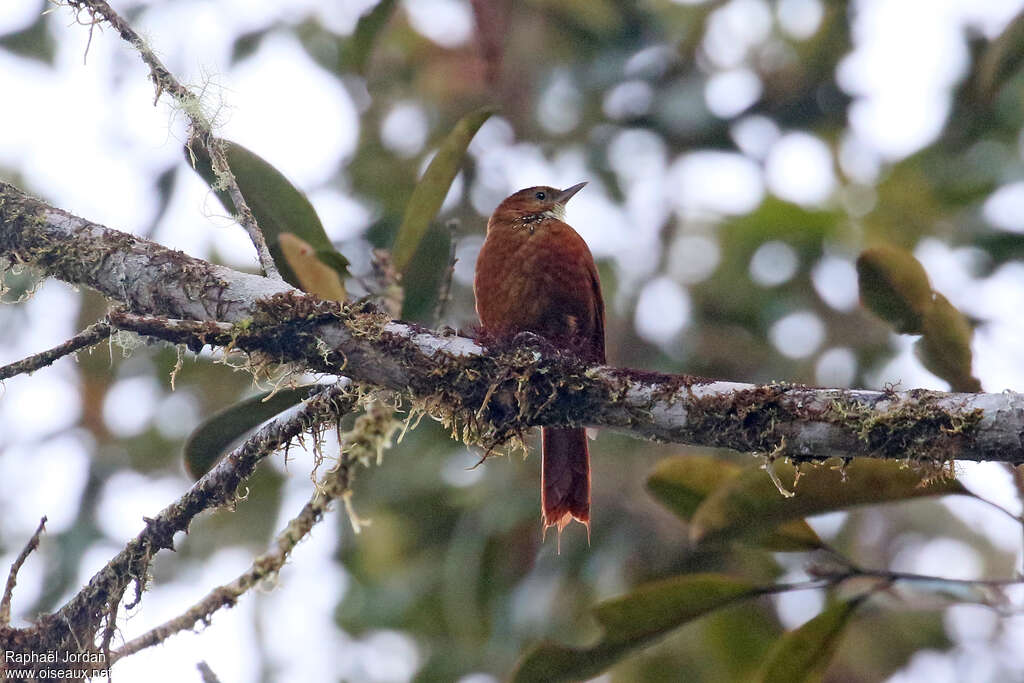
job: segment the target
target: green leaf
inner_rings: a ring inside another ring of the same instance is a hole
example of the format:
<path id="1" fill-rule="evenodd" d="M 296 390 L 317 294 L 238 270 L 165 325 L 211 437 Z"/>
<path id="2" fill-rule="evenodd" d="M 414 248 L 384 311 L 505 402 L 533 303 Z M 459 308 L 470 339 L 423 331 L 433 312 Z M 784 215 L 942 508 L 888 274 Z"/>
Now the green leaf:
<path id="1" fill-rule="evenodd" d="M 49 30 L 46 12 L 40 12 L 33 23 L 21 30 L 11 33 L 0 35 L 0 48 L 26 58 L 38 60 L 49 66 L 53 66 L 56 50 L 56 43 L 53 33 Z"/>
<path id="2" fill-rule="evenodd" d="M 320 249 L 315 252 L 318 259 L 323 263 L 331 268 L 340 275 L 348 273 L 349 260 L 337 251 L 332 249 L 328 250 Z"/>
<path id="3" fill-rule="evenodd" d="M 853 599 L 834 603 L 817 616 L 796 629 L 785 634 L 771 649 L 761 670 L 753 680 L 757 683 L 790 683 L 796 681 L 805 683 L 821 679 L 838 645 L 842 633 L 856 609 L 863 600 L 863 596 Z"/>
<path id="4" fill-rule="evenodd" d="M 972 375 L 972 359 L 971 342 L 973 331 L 970 324 L 962 313 L 955 308 L 942 294 L 935 293 L 933 303 L 926 311 L 922 321 L 922 337 L 915 345 L 915 350 L 923 365 L 930 371 L 948 382 L 954 391 L 973 392 L 981 391 L 981 382 Z"/>
<path id="5" fill-rule="evenodd" d="M 392 250 L 393 266 L 400 272 L 405 272 L 431 222 L 439 210 L 460 167 L 468 145 L 479 128 L 495 111 L 490 107 L 483 107 L 464 116 L 455 126 L 441 145 L 413 192 L 408 204 Z"/>
<path id="6" fill-rule="evenodd" d="M 360 18 L 352 35 L 343 46 L 340 61 L 341 69 L 351 69 L 361 74 L 365 73 L 365 67 L 379 34 L 387 24 L 397 4 L 396 0 L 381 0 L 372 10 Z"/>
<path id="7" fill-rule="evenodd" d="M 266 239 L 275 264 L 286 281 L 297 288 L 302 288 L 300 279 L 289 265 L 280 245 L 280 235 L 290 232 L 309 245 L 317 254 L 326 253 L 333 254 L 332 260 L 326 264 L 337 272 L 342 281 L 349 276 L 347 268 L 348 262 L 332 245 L 315 210 L 307 198 L 281 173 L 265 160 L 239 144 L 224 140 L 226 157 L 240 189 Z M 185 149 L 186 160 L 195 155 L 194 169 L 210 186 L 226 209 L 234 215 L 236 210 L 230 198 L 217 181 L 209 158 L 200 149 Z"/>
<path id="8" fill-rule="evenodd" d="M 1020 68 L 1024 60 L 1024 12 L 1021 12 L 1010 22 L 999 36 L 989 43 L 982 53 L 977 63 L 976 88 L 978 94 L 985 99 L 992 98 L 997 92 Z"/>
<path id="9" fill-rule="evenodd" d="M 596 606 L 593 611 L 598 622 L 605 628 L 605 641 L 620 643 L 650 638 L 723 606 L 756 590 L 751 584 L 728 576 L 708 573 L 704 574 L 689 574 L 647 583 L 627 595 L 605 601 Z"/>
<path id="10" fill-rule="evenodd" d="M 891 324 L 896 331 L 901 333 L 920 334 L 923 315 L 932 302 L 932 289 L 926 272 L 914 256 L 904 249 L 887 246 L 881 246 L 862 251 L 856 262 L 861 302 L 879 317 Z"/>
<path id="11" fill-rule="evenodd" d="M 726 325 L 735 324 L 755 329 L 765 324 L 765 314 L 771 307 L 770 298 L 756 286 L 742 296 L 736 296 L 736 282 L 750 282 L 750 261 L 754 253 L 767 241 L 781 241 L 794 250 L 802 273 L 822 257 L 822 244 L 836 239 L 846 219 L 837 211 L 814 210 L 769 196 L 753 211 L 740 216 L 725 218 L 717 231 L 722 260 L 712 276 L 698 286 L 703 304 L 715 310 L 717 323 Z M 801 281 L 800 276 L 794 279 L 790 284 Z"/>
<path id="12" fill-rule="evenodd" d="M 790 498 L 782 496 L 767 473 L 758 468 L 747 469 L 712 492 L 699 506 L 693 515 L 690 530 L 692 539 L 697 542 L 719 542 L 759 537 L 784 522 L 817 514 L 845 509 L 854 506 L 949 494 L 971 495 L 957 480 L 947 478 L 927 480 L 921 473 L 899 462 L 877 459 L 858 459 L 848 464 L 844 470 L 837 466 L 838 460 L 819 465 L 804 464 L 798 484 L 794 485 L 795 467 L 777 461 L 773 466 L 782 483 L 796 495 Z"/>
<path id="13" fill-rule="evenodd" d="M 648 477 L 646 485 L 648 489 L 656 498 L 684 521 L 689 521 L 700 504 L 710 492 L 734 477 L 743 469 L 739 465 L 707 456 L 673 456 L 659 461 Z"/>
<path id="14" fill-rule="evenodd" d="M 307 386 L 279 390 L 269 398 L 272 392 L 263 392 L 236 403 L 216 413 L 199 425 L 186 440 L 184 447 L 184 458 L 186 470 L 192 478 L 197 480 L 207 473 L 222 457 L 230 445 L 256 426 L 304 400 L 309 394 L 311 387 Z"/>
<path id="15" fill-rule="evenodd" d="M 326 300 L 344 301 L 346 297 L 345 285 L 343 280 L 334 269 L 324 263 L 310 245 L 291 233 L 280 233 L 279 242 L 284 257 L 299 281 L 302 289 Z"/>
<path id="16" fill-rule="evenodd" d="M 694 574 L 679 576 L 643 585 L 631 593 L 599 604 L 594 610 L 595 616 L 604 629 L 604 635 L 595 645 L 585 648 L 572 648 L 549 642 L 542 643 L 522 658 L 511 678 L 515 683 L 575 681 L 596 676 L 636 649 L 690 621 L 740 600 L 762 594 L 763 590 L 743 581 L 719 574 Z"/>
<path id="17" fill-rule="evenodd" d="M 689 522 L 700 505 L 712 492 L 744 471 L 740 465 L 705 456 L 676 456 L 661 460 L 649 476 L 647 482 L 648 490 L 663 504 L 683 520 Z M 763 536 L 748 539 L 767 549 L 780 552 L 809 550 L 822 547 L 822 541 L 803 519 L 787 521 Z"/>

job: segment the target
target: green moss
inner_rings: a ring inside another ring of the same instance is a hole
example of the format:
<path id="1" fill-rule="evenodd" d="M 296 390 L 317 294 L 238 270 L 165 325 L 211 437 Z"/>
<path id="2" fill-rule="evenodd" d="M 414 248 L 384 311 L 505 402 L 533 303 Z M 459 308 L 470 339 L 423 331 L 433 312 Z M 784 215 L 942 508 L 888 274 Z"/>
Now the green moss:
<path id="1" fill-rule="evenodd" d="M 926 391 L 911 391 L 902 399 L 888 398 L 892 403 L 886 406 L 870 405 L 857 401 L 832 401 L 824 417 L 829 421 L 849 431 L 879 457 L 903 458 L 917 465 L 946 473 L 960 450 L 971 441 L 984 413 L 979 409 L 964 413 L 952 411 L 939 403 L 939 394 Z"/>
<path id="2" fill-rule="evenodd" d="M 783 401 L 789 387 L 781 384 L 771 384 L 719 395 L 693 397 L 693 404 L 687 407 L 686 437 L 696 443 L 712 444 L 744 452 L 778 453 L 784 444 L 783 435 L 776 430 L 779 422 L 790 419 L 791 411 Z"/>
<path id="3" fill-rule="evenodd" d="M 686 424 L 671 434 L 678 441 L 726 447 L 742 452 L 768 454 L 774 458 L 787 457 L 799 462 L 824 459 L 835 454 L 827 451 L 812 454 L 796 453 L 785 440 L 793 425 L 825 422 L 837 427 L 853 441 L 865 444 L 871 454 L 882 457 L 907 460 L 916 466 L 944 476 L 959 452 L 973 439 L 983 414 L 981 410 L 966 412 L 951 411 L 939 402 L 939 394 L 923 391 L 911 392 L 899 400 L 894 391 L 883 395 L 882 400 L 889 403 L 869 403 L 856 400 L 834 400 L 823 410 L 813 402 L 799 400 L 804 387 L 781 384 L 771 384 L 719 395 L 693 396 L 687 404 Z"/>

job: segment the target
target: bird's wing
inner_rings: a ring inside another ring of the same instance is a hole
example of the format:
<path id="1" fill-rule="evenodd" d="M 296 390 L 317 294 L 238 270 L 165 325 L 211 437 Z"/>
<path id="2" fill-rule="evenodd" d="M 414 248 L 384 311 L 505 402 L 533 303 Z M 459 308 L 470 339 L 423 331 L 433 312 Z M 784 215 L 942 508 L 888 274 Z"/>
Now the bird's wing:
<path id="1" fill-rule="evenodd" d="M 602 364 L 606 363 L 604 306 L 600 283 L 596 267 L 592 258 L 589 263 L 590 285 L 593 293 L 592 300 L 595 309 L 593 313 L 594 327 L 591 342 L 593 349 L 595 361 Z"/>

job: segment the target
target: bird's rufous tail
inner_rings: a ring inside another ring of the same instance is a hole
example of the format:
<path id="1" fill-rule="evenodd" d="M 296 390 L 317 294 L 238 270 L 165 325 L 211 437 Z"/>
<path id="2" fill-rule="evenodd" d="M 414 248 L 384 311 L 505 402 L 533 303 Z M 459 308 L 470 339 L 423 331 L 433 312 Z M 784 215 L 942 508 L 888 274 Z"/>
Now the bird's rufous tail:
<path id="1" fill-rule="evenodd" d="M 586 431 L 582 428 L 543 428 L 542 433 L 542 513 L 544 528 L 555 525 L 559 533 L 573 518 L 585 525 L 589 536 L 590 484 L 590 470 Z"/>

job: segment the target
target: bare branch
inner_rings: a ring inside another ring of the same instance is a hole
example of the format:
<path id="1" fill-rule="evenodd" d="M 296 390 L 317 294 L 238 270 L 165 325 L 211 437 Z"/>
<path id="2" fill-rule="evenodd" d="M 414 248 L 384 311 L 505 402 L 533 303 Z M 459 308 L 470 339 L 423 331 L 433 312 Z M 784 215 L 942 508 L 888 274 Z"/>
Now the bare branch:
<path id="1" fill-rule="evenodd" d="M 220 680 L 208 664 L 204 661 L 201 661 L 196 665 L 201 675 L 203 683 L 220 683 Z"/>
<path id="2" fill-rule="evenodd" d="M 296 413 L 286 418 L 278 418 L 259 430 L 193 486 L 188 492 L 153 518 L 145 520 L 145 527 L 124 549 L 93 576 L 85 587 L 55 613 L 42 617 L 32 627 L 9 630 L 5 635 L 0 623 L 0 633 L 10 641 L 24 644 L 22 649 L 39 651 L 68 650 L 78 652 L 91 647 L 100 626 L 116 614 L 115 605 L 131 583 L 137 584 L 136 601 L 148 578 L 149 562 L 160 549 L 173 549 L 173 538 L 176 533 L 187 530 L 192 520 L 201 512 L 233 502 L 237 487 L 252 473 L 259 462 L 298 435 L 332 423 L 351 411 L 356 402 L 355 393 L 348 390 L 346 381 L 325 387 L 306 401 Z"/>
<path id="3" fill-rule="evenodd" d="M 10 621 L 10 612 L 13 593 L 17 580 L 17 575 L 30 553 L 38 547 L 41 535 L 45 529 L 47 518 L 44 516 L 28 542 L 15 560 L 11 567 L 2 598 L 0 602 L 0 625 L 7 625 Z"/>
<path id="4" fill-rule="evenodd" d="M 137 50 L 141 58 L 150 70 L 150 77 L 156 88 L 156 101 L 164 91 L 172 96 L 192 123 L 188 146 L 199 146 L 209 155 L 217 178 L 225 187 L 237 211 L 237 219 L 255 246 L 261 267 L 267 276 L 278 281 L 282 279 L 274 263 L 264 236 L 237 183 L 226 156 L 223 140 L 214 135 L 212 121 L 204 112 L 201 100 L 174 77 L 135 30 L 103 0 L 66 0 L 69 6 L 80 12 L 84 10 L 93 18 L 90 22 L 90 41 L 92 27 L 98 22 L 105 22 L 111 25 L 125 41 Z"/>
<path id="5" fill-rule="evenodd" d="M 1005 466 L 1010 475 L 1017 493 L 1018 500 L 1024 505 L 1024 466 L 1012 463 L 1006 463 Z M 1024 515 L 1015 518 L 1020 522 L 1022 541 L 1024 541 Z M 1024 556 L 1021 559 L 1021 565 L 1018 571 L 1024 577 Z"/>
<path id="6" fill-rule="evenodd" d="M 182 614 L 131 640 L 111 655 L 110 663 L 161 642 L 181 631 L 194 629 L 198 623 L 209 624 L 214 612 L 224 607 L 233 607 L 244 593 L 264 580 L 277 574 L 283 566 L 296 546 L 324 516 L 333 501 L 345 495 L 350 485 L 350 470 L 354 460 L 343 455 L 337 467 L 327 473 L 318 483 L 315 492 L 296 517 L 292 519 L 276 539 L 268 551 L 254 560 L 251 567 L 231 582 L 216 588 Z"/>
<path id="7" fill-rule="evenodd" d="M 247 274 L 239 278 L 237 271 L 207 263 L 141 238 L 109 229 L 48 206 L 8 184 L 0 183 L 0 258 L 38 265 L 48 274 L 65 281 L 91 287 L 113 300 L 126 302 L 129 310 L 136 313 L 152 313 L 197 320 L 237 320 L 249 314 L 252 299 L 291 290 L 287 283 Z"/>
<path id="8" fill-rule="evenodd" d="M 589 367 L 572 358 L 549 354 L 542 348 L 505 348 L 489 351 L 473 340 L 453 335 L 437 335 L 424 328 L 394 321 L 376 309 L 323 301 L 268 279 L 239 273 L 87 221 L 30 198 L 12 186 L 0 183 L 0 255 L 35 265 L 49 275 L 92 288 L 124 304 L 131 313 L 110 315 L 111 324 L 177 343 L 190 342 L 184 327 L 205 323 L 191 341 L 194 346 L 209 343 L 259 354 L 269 361 L 295 363 L 313 371 L 344 375 L 360 382 L 402 392 L 470 440 L 490 447 L 537 425 L 578 425 L 608 428 L 642 438 L 733 449 L 804 460 L 830 457 L 876 457 L 944 462 L 955 459 L 1024 462 L 1024 396 L 1015 393 L 963 394 L 915 390 L 906 392 L 823 389 L 781 384 L 759 386 L 608 367 Z"/>
<path id="9" fill-rule="evenodd" d="M 921 591 L 934 593 L 956 601 L 984 604 L 996 609 L 1004 610 L 1010 601 L 1005 589 L 1024 584 L 1024 577 L 1006 578 L 976 578 L 972 579 L 954 578 L 883 569 L 864 568 L 835 548 L 827 547 L 812 557 L 805 571 L 814 579 L 827 580 L 835 585 L 852 580 L 861 582 L 865 579 L 875 580 L 879 588 L 886 589 L 902 584 L 916 585 Z"/>
<path id="10" fill-rule="evenodd" d="M 24 373 L 29 373 L 51 364 L 60 358 L 97 343 L 109 337 L 113 329 L 105 322 L 98 322 L 91 325 L 81 332 L 70 339 L 55 347 L 7 365 L 0 367 L 0 381 Z"/>

